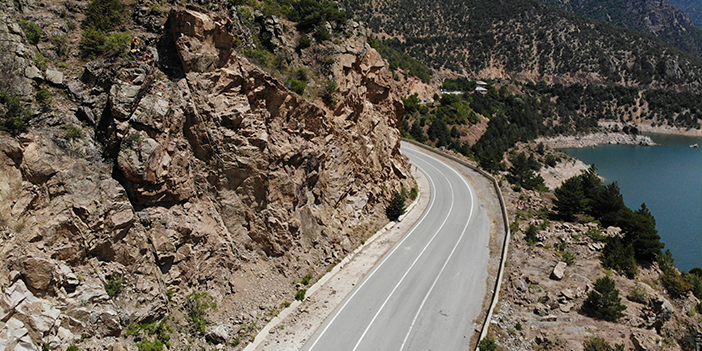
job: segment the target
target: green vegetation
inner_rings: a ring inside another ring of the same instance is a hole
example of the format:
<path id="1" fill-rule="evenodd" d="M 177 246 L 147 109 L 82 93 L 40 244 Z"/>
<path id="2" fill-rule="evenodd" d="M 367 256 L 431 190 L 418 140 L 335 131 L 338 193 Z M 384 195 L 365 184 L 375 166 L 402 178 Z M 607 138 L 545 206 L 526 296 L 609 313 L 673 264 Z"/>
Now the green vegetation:
<path id="1" fill-rule="evenodd" d="M 213 298 L 206 293 L 192 293 L 186 296 L 185 309 L 186 309 L 188 326 L 190 333 L 196 336 L 201 336 L 205 334 L 206 328 L 210 323 L 206 316 L 208 309 L 215 309 L 217 306 Z"/>
<path id="2" fill-rule="evenodd" d="M 287 17 L 294 22 L 298 22 L 297 26 L 299 30 L 306 31 L 318 27 L 326 22 L 344 23 L 349 17 L 346 12 L 339 10 L 337 3 L 329 0 L 301 0 L 294 4 L 294 5 Z"/>
<path id="3" fill-rule="evenodd" d="M 106 282 L 103 284 L 106 292 L 112 299 L 117 296 L 122 292 L 124 282 L 123 278 L 113 273 L 106 278 Z"/>
<path id="4" fill-rule="evenodd" d="M 585 213 L 600 221 L 603 227 L 616 226 L 622 229 L 623 237 L 618 236 L 607 238 L 597 231 L 588 232 L 588 236 L 598 241 L 607 241 L 601 257 L 603 265 L 607 268 L 614 269 L 632 278 L 637 273 L 637 261 L 652 262 L 658 259 L 664 246 L 657 232 L 655 219 L 644 203 L 638 210 L 634 211 L 625 206 L 617 182 L 603 186 L 596 174 L 596 168 L 592 166 L 580 175 L 567 180 L 554 192 L 557 198 L 554 202 L 560 214 L 567 219 L 572 220 L 577 213 Z"/>
<path id="5" fill-rule="evenodd" d="M 388 218 L 392 221 L 397 221 L 401 215 L 405 213 L 405 203 L 406 199 L 405 196 L 398 192 L 395 192 L 392 199 L 390 203 L 386 209 L 386 214 Z"/>
<path id="6" fill-rule="evenodd" d="M 88 58 L 93 58 L 103 55 L 113 56 L 120 55 L 125 55 L 129 46 L 130 36 L 125 33 L 109 33 L 122 25 L 126 20 L 126 13 L 124 5 L 118 0 L 91 0 L 85 13 L 85 17 L 82 23 L 83 32 L 79 46 L 82 56 Z"/>
<path id="7" fill-rule="evenodd" d="M 597 0 L 586 2 L 575 2 L 560 0 L 546 0 L 551 4 L 585 17 L 598 21 L 612 24 L 626 28 L 632 28 L 645 33 L 653 34 L 668 43 L 699 57 L 702 55 L 702 30 L 685 21 L 678 21 L 676 17 L 665 15 L 658 17 L 659 24 L 655 32 L 650 29 L 650 14 L 661 14 L 655 10 L 635 10 L 620 1 L 606 0 Z M 671 23 L 674 17 L 675 24 Z"/>
<path id="8" fill-rule="evenodd" d="M 137 344 L 138 351 L 162 351 L 165 347 L 170 348 L 170 335 L 173 331 L 171 327 L 167 325 L 167 318 L 158 323 L 154 322 L 148 323 L 136 323 L 131 325 L 127 331 L 127 335 L 135 336 L 141 339 Z"/>
<path id="9" fill-rule="evenodd" d="M 390 68 L 393 72 L 399 68 L 406 71 L 409 76 L 417 77 L 424 82 L 427 83 L 431 80 L 432 74 L 432 70 L 407 54 L 395 48 L 398 42 L 396 38 L 388 41 L 382 41 L 371 35 L 368 39 L 368 43 L 381 54 L 382 57 L 388 61 Z"/>
<path id="10" fill-rule="evenodd" d="M 80 351 L 80 348 L 77 346 L 72 344 L 67 347 L 66 351 Z"/>
<path id="11" fill-rule="evenodd" d="M 301 281 L 301 284 L 305 285 L 309 285 L 309 284 L 313 278 L 313 276 L 312 274 L 308 274 L 304 276 Z"/>
<path id="12" fill-rule="evenodd" d="M 410 190 L 409 195 L 410 199 L 415 200 L 417 198 L 418 194 L 418 188 L 416 187 L 412 187 Z"/>
<path id="13" fill-rule="evenodd" d="M 287 86 L 293 91 L 301 95 L 303 94 L 307 86 L 309 79 L 309 71 L 305 68 L 300 68 L 293 70 L 288 79 Z"/>
<path id="14" fill-rule="evenodd" d="M 91 28 L 103 32 L 110 32 L 125 22 L 127 18 L 125 8 L 120 0 L 92 0 L 88 5 L 82 25 L 83 29 Z"/>
<path id="15" fill-rule="evenodd" d="M 19 21 L 18 23 L 24 32 L 26 36 L 29 43 L 34 45 L 38 44 L 39 41 L 42 35 L 42 29 L 36 24 L 32 22 L 24 21 Z"/>
<path id="16" fill-rule="evenodd" d="M 625 351 L 624 345 L 616 344 L 614 348 L 602 337 L 587 337 L 583 345 L 585 351 Z"/>
<path id="17" fill-rule="evenodd" d="M 337 100 L 336 95 L 338 91 L 338 84 L 335 80 L 331 79 L 329 80 L 328 80 L 326 85 L 323 90 L 322 94 L 322 98 L 325 103 L 331 105 L 335 104 Z"/>
<path id="18" fill-rule="evenodd" d="M 342 0 L 341 5 L 370 27 L 373 32 L 386 34 L 393 38 L 403 38 L 392 44 L 394 49 L 418 60 L 423 64 L 434 69 L 447 69 L 459 73 L 473 75 L 492 64 L 514 72 L 530 71 L 542 75 L 569 75 L 577 72 L 598 74 L 613 83 L 628 82 L 675 84 L 694 83 L 702 73 L 702 62 L 689 54 L 671 47 L 652 36 L 606 23 L 594 21 L 555 8 L 543 2 L 528 0 L 518 0 L 506 2 L 494 2 L 474 0 L 433 2 L 426 0 L 400 0 L 392 2 L 382 2 Z M 677 60 L 683 74 L 669 76 L 665 72 L 665 64 Z"/>
<path id="19" fill-rule="evenodd" d="M 514 156 L 509 157 L 512 164 L 508 171 L 507 180 L 513 184 L 518 184 L 523 188 L 530 190 L 538 190 L 542 191 L 547 190 L 544 184 L 544 179 L 539 175 L 534 172 L 540 170 L 541 166 L 534 158 L 533 153 L 529 158 L 522 152 Z"/>
<path id="20" fill-rule="evenodd" d="M 5 113 L 0 116 L 0 130 L 8 132 L 12 135 L 17 135 L 27 130 L 27 123 L 32 119 L 32 111 L 20 99 L 18 95 L 5 93 L 6 92 L 0 92 L 0 103 L 3 104 L 4 109 L 0 109 L 0 113 Z"/>
<path id="21" fill-rule="evenodd" d="M 628 295 L 627 294 L 627 298 L 631 301 L 646 305 L 649 301 L 649 297 L 648 294 L 643 286 L 637 282 L 631 289 Z"/>
<path id="22" fill-rule="evenodd" d="M 497 349 L 497 345 L 495 341 L 490 335 L 479 341 L 479 347 L 481 351 L 496 351 Z"/>
<path id="23" fill-rule="evenodd" d="M 622 311 L 626 310 L 626 306 L 622 305 L 619 295 L 619 291 L 615 286 L 615 281 L 606 275 L 595 282 L 595 290 L 589 292 L 588 297 L 581 307 L 581 312 L 591 317 L 604 320 L 611 322 L 615 322 L 624 315 Z"/>
<path id="24" fill-rule="evenodd" d="M 557 198 L 554 203 L 557 210 L 561 216 L 569 220 L 575 219 L 575 214 L 583 212 L 587 203 L 580 178 L 576 177 L 572 177 L 563 182 L 560 187 L 555 190 L 554 193 Z"/>
<path id="25" fill-rule="evenodd" d="M 305 299 L 306 291 L 308 290 L 304 289 L 301 289 L 297 291 L 295 296 L 295 300 L 299 301 L 303 301 Z"/>
<path id="26" fill-rule="evenodd" d="M 538 231 L 538 227 L 532 224 L 530 224 L 525 231 L 525 240 L 529 245 L 533 245 L 537 243 L 539 241 L 537 235 Z"/>
<path id="27" fill-rule="evenodd" d="M 658 260 L 660 268 L 662 272 L 661 277 L 661 282 L 671 296 L 677 298 L 685 297 L 688 292 L 694 291 L 695 287 L 691 282 L 686 281 L 679 271 L 675 267 L 672 253 L 667 249 L 664 254 L 660 255 Z"/>
<path id="28" fill-rule="evenodd" d="M 53 96 L 53 94 L 48 90 L 44 88 L 40 88 L 37 92 L 36 91 L 35 98 L 39 104 L 45 107 L 48 107 L 51 103 Z"/>
<path id="29" fill-rule="evenodd" d="M 64 135 L 66 139 L 78 139 L 82 137 L 83 136 L 83 132 L 81 127 L 76 126 L 72 126 L 68 128 L 67 128 Z"/>

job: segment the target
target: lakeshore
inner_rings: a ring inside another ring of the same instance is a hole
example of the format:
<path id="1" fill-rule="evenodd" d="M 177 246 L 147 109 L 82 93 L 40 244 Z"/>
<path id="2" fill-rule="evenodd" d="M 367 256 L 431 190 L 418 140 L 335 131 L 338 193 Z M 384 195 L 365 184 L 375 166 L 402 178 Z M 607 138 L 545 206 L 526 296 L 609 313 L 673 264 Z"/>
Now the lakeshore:
<path id="1" fill-rule="evenodd" d="M 666 246 L 673 254 L 677 267 L 682 271 L 701 266 L 702 239 L 702 205 L 699 201 L 702 196 L 702 152 L 698 149 L 689 148 L 689 145 L 702 142 L 702 137 L 667 134 L 653 134 L 649 135 L 659 146 L 654 147 L 643 147 L 635 145 L 602 145 L 585 148 L 566 148 L 561 151 L 588 164 L 595 164 L 599 175 L 603 177 L 605 183 L 617 182 L 624 197 L 625 204 L 633 209 L 638 209 L 644 202 L 656 219 L 658 232 Z M 573 164 L 567 161 L 564 166 Z"/>
<path id="2" fill-rule="evenodd" d="M 570 148 L 582 148 L 600 145 L 628 145 L 653 146 L 657 144 L 648 136 L 641 135 L 627 134 L 620 132 L 600 132 L 590 134 L 571 136 L 560 136 L 548 138 L 539 138 L 535 140 L 537 143 L 542 142 L 546 146 L 557 149 Z"/>

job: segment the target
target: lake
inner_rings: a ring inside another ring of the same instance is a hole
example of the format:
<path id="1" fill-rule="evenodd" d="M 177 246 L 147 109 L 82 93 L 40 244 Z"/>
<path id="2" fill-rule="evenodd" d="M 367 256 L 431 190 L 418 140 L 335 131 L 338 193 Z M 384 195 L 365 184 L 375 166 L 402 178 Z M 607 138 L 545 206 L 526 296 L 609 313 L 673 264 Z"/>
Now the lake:
<path id="1" fill-rule="evenodd" d="M 702 148 L 694 149 L 688 146 L 697 143 L 702 145 L 702 138 L 659 134 L 647 134 L 659 145 L 651 147 L 622 145 L 607 145 L 578 149 L 561 149 L 588 164 L 595 164 L 597 171 L 605 180 L 606 184 L 617 181 L 626 205 L 633 210 L 637 210 L 644 201 L 656 220 L 658 231 L 666 248 L 672 252 L 677 267 L 682 272 L 698 267 L 702 267 Z"/>

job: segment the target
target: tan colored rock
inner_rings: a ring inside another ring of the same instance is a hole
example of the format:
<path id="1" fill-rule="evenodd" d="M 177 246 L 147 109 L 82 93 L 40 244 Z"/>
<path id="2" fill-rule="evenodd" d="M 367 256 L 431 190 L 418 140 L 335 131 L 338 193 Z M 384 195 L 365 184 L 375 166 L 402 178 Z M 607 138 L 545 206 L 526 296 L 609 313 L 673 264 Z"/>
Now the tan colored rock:
<path id="1" fill-rule="evenodd" d="M 55 269 L 53 262 L 42 258 L 34 257 L 28 257 L 22 261 L 22 272 L 24 279 L 28 286 L 35 290 L 45 292 L 51 284 L 53 280 L 53 273 Z"/>
<path id="2" fill-rule="evenodd" d="M 550 275 L 550 278 L 556 280 L 562 280 L 565 274 L 565 270 L 567 266 L 568 265 L 564 262 L 558 262 L 554 268 L 553 269 Z"/>

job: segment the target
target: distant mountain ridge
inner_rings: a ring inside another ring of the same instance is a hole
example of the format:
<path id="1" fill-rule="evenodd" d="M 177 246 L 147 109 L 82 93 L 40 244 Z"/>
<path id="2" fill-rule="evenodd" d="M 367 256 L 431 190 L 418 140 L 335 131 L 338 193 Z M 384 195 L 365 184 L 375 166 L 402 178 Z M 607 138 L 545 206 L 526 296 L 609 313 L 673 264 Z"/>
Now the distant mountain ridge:
<path id="1" fill-rule="evenodd" d="M 674 6 L 666 0 L 545 0 L 546 2 L 588 18 L 610 23 L 627 28 L 631 28 L 654 35 L 666 42 L 690 53 L 698 57 L 702 57 L 702 30 L 696 26 L 685 13 Z"/>
<path id="2" fill-rule="evenodd" d="M 696 0 L 670 0 L 671 4 L 685 13 L 689 17 L 693 24 L 697 26 L 698 28 L 702 28 L 702 1 Z"/>
<path id="3" fill-rule="evenodd" d="M 459 74 L 489 77 L 508 77 L 526 81 L 575 82 L 606 84 L 620 84 L 651 87 L 673 87 L 684 89 L 699 87 L 702 74 L 702 62 L 692 55 L 670 45 L 651 35 L 601 22 L 593 21 L 536 0 L 495 1 L 477 0 L 404 0 L 380 2 L 343 0 L 342 4 L 358 18 L 366 22 L 373 31 L 395 38 L 386 42 L 389 46 L 407 53 L 436 70 L 452 71 Z"/>

